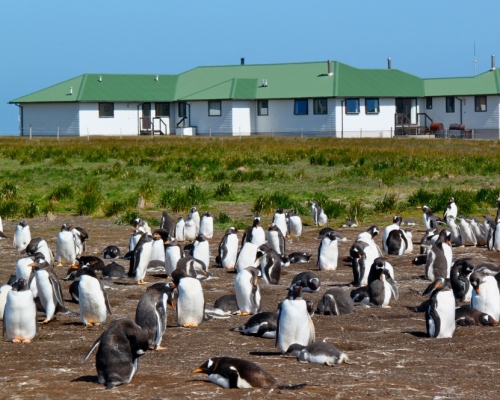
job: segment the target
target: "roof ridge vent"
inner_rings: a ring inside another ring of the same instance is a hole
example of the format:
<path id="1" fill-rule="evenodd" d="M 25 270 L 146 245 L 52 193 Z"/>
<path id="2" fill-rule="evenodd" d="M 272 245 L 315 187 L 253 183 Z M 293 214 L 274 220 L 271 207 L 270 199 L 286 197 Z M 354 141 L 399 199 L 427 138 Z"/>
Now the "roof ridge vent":
<path id="1" fill-rule="evenodd" d="M 329 60 L 327 62 L 327 69 L 328 73 L 327 74 L 328 76 L 332 76 L 333 75 L 333 71 L 332 62 L 333 61 Z"/>

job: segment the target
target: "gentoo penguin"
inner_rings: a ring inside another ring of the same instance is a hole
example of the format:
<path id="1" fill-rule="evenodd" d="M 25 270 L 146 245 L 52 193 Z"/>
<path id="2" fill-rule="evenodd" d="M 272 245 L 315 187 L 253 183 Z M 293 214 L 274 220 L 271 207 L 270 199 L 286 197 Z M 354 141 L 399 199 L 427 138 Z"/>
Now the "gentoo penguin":
<path id="1" fill-rule="evenodd" d="M 325 314 L 328 308 L 331 316 L 335 315 L 348 314 L 352 314 L 355 310 L 353 301 L 350 296 L 347 292 L 340 288 L 331 288 L 327 290 L 318 304 L 317 309 L 318 314 Z"/>
<path id="2" fill-rule="evenodd" d="M 71 265 L 75 265 L 77 254 L 76 246 L 75 242 L 75 238 L 71 230 L 72 226 L 66 223 L 63 224 L 59 233 L 57 237 L 57 250 L 56 254 L 55 261 L 58 262 L 58 266 L 62 266 L 63 262 L 68 263 Z"/>
<path id="3" fill-rule="evenodd" d="M 224 311 L 228 311 L 232 313 L 236 313 L 239 310 L 237 302 L 236 297 L 233 293 L 228 295 L 224 295 L 217 299 L 214 303 L 214 308 L 216 308 L 220 309 Z"/>
<path id="4" fill-rule="evenodd" d="M 464 216 L 460 216 L 459 219 L 461 236 L 462 240 L 462 245 L 469 245 L 476 246 L 477 244 L 477 240 L 471 227 L 471 226 L 467 220 Z"/>
<path id="5" fill-rule="evenodd" d="M 292 288 L 296 286 L 300 286 L 302 292 L 307 292 L 314 293 L 319 291 L 321 287 L 321 283 L 319 277 L 311 271 L 306 271 L 298 274 L 294 276 L 292 280 L 291 287 Z"/>
<path id="6" fill-rule="evenodd" d="M 456 324 L 462 326 L 491 326 L 498 325 L 498 321 L 494 320 L 491 316 L 485 313 L 479 311 L 475 309 L 468 305 L 464 305 L 455 309 L 455 316 Z"/>
<path id="7" fill-rule="evenodd" d="M 298 361 L 304 363 L 308 362 L 318 364 L 332 366 L 337 364 L 348 363 L 348 356 L 343 352 L 339 350 L 332 344 L 322 341 L 316 341 L 306 346 L 298 344 L 292 344 L 288 349 L 285 354 L 297 357 Z"/>
<path id="8" fill-rule="evenodd" d="M 318 204 L 316 201 L 311 201 L 311 206 L 312 218 L 316 226 L 327 226 L 328 224 L 328 218 L 324 211 Z"/>
<path id="9" fill-rule="evenodd" d="M 435 243 L 439 235 L 439 232 L 435 229 L 428 229 L 422 237 L 420 241 L 420 254 L 423 254 L 427 255 L 433 243 Z"/>
<path id="10" fill-rule="evenodd" d="M 201 218 L 200 224 L 199 233 L 204 235 L 206 239 L 211 239 L 213 238 L 214 230 L 214 223 L 212 213 L 208 212 L 205 212 Z"/>
<path id="11" fill-rule="evenodd" d="M 261 295 L 258 281 L 260 272 L 256 267 L 248 267 L 238 272 L 235 278 L 234 285 L 235 293 L 239 310 L 238 315 L 252 315 L 258 313 L 260 310 Z"/>
<path id="12" fill-rule="evenodd" d="M 180 242 L 184 242 L 185 240 L 185 222 L 183 217 L 179 217 L 177 222 L 175 228 L 174 236 L 176 240 Z"/>
<path id="13" fill-rule="evenodd" d="M 291 263 L 308 263 L 312 255 L 311 253 L 303 252 L 294 252 L 288 255 L 290 264 Z"/>
<path id="14" fill-rule="evenodd" d="M 397 286 L 395 282 L 391 276 L 388 270 L 384 268 L 375 268 L 373 275 L 373 277 L 370 277 L 370 282 L 368 287 L 369 291 L 369 295 L 370 303 L 378 307 L 389 308 L 389 303 L 392 296 L 394 296 L 395 300 L 398 300 L 398 291 Z"/>
<path id="15" fill-rule="evenodd" d="M 274 312 L 261 312 L 251 316 L 245 324 L 231 329 L 231 331 L 239 332 L 244 335 L 254 336 L 258 337 L 267 338 L 276 338 L 277 321 L 277 314 Z"/>
<path id="16" fill-rule="evenodd" d="M 425 205 L 421 207 L 423 213 L 422 216 L 424 226 L 426 230 L 431 229 L 438 229 L 438 224 L 441 220 L 439 217 L 435 216 L 430 208 L 426 205 Z"/>
<path id="17" fill-rule="evenodd" d="M 244 242 L 244 243 L 238 255 L 236 262 L 236 271 L 239 272 L 244 269 L 248 267 L 257 265 L 257 256 L 258 246 L 250 242 Z"/>
<path id="18" fill-rule="evenodd" d="M 36 253 L 42 253 L 44 256 L 46 261 L 51 265 L 54 258 L 53 254 L 47 243 L 44 239 L 40 238 L 33 238 L 30 242 L 26 248 L 26 252 L 29 256 L 33 256 Z"/>
<path id="19" fill-rule="evenodd" d="M 428 253 L 425 271 L 425 275 L 426 279 L 433 281 L 439 278 L 449 278 L 451 267 L 451 255 L 450 258 L 450 264 L 449 266 L 447 254 L 451 252 L 450 239 L 451 233 L 444 228 L 439 234 L 437 241 L 432 245 Z"/>
<path id="20" fill-rule="evenodd" d="M 188 217 L 185 222 L 184 229 L 184 240 L 188 242 L 192 242 L 196 239 L 197 233 L 197 226 L 194 220 L 190 217 Z"/>
<path id="21" fill-rule="evenodd" d="M 3 229 L 3 225 L 1 215 L 0 218 L 0 240 L 3 239 L 7 238 L 7 237 L 4 233 Z"/>
<path id="22" fill-rule="evenodd" d="M 294 237 L 300 237 L 302 234 L 303 226 L 302 221 L 300 216 L 290 211 L 286 214 L 288 226 L 288 232 L 289 236 Z"/>
<path id="23" fill-rule="evenodd" d="M 450 276 L 450 283 L 455 297 L 457 301 L 466 302 L 470 302 L 472 294 L 472 287 L 470 284 L 469 278 L 474 269 L 470 259 L 466 258 L 462 258 L 455 261 L 451 269 Z"/>
<path id="24" fill-rule="evenodd" d="M 455 200 L 452 196 L 451 198 L 450 196 L 449 201 L 443 213 L 443 218 L 446 222 L 448 216 L 453 216 L 451 217 L 456 218 L 458 213 L 458 210 L 456 205 Z"/>
<path id="25" fill-rule="evenodd" d="M 279 254 L 285 254 L 286 246 L 285 237 L 282 233 L 281 229 L 275 224 L 271 223 L 268 228 L 267 237 L 267 244 Z"/>
<path id="26" fill-rule="evenodd" d="M 56 274 L 47 262 L 42 257 L 30 265 L 35 268 L 35 276 L 40 303 L 45 311 L 46 317 L 42 324 L 50 322 L 54 318 L 56 311 L 66 311 L 63 301 L 62 291 Z"/>
<path id="27" fill-rule="evenodd" d="M 371 226 L 367 231 L 360 233 L 352 246 L 351 246 L 349 258 L 352 264 L 354 281 L 354 285 L 359 286 L 364 286 L 368 285 L 368 277 L 371 266 L 376 258 L 381 256 L 381 252 L 373 239 L 378 233 L 378 228 L 375 226 Z"/>
<path id="28" fill-rule="evenodd" d="M 264 244 L 258 247 L 257 256 L 260 260 L 261 280 L 266 284 L 278 285 L 281 275 L 281 269 L 283 265 L 282 259 L 278 253 L 272 248 L 268 244 Z"/>
<path id="29" fill-rule="evenodd" d="M 281 232 L 283 237 L 287 236 L 288 231 L 287 226 L 286 215 L 283 210 L 282 208 L 278 208 L 274 214 L 273 217 L 272 223 L 278 227 Z M 284 253 L 279 253 L 282 254 Z"/>
<path id="30" fill-rule="evenodd" d="M 205 305 L 204 297 L 202 287 L 198 279 L 187 276 L 185 271 L 181 269 L 176 269 L 172 274 L 173 281 L 178 293 L 177 302 L 175 306 L 177 315 L 177 325 L 185 327 L 196 327 L 203 322 Z"/>
<path id="31" fill-rule="evenodd" d="M 276 342 L 276 346 L 279 347 L 281 354 L 284 354 L 292 344 L 297 343 L 306 346 L 315 341 L 315 331 L 313 322 L 308 311 L 306 301 L 301 296 L 301 286 L 296 286 L 289 290 L 288 297 L 279 305 L 278 312 Z"/>
<path id="32" fill-rule="evenodd" d="M 204 262 L 193 257 L 194 256 L 187 255 L 178 261 L 176 269 L 181 269 L 185 271 L 187 276 L 200 280 L 204 280 L 208 279 L 212 277 L 208 272 L 207 268 Z"/>
<path id="33" fill-rule="evenodd" d="M 159 228 L 164 230 L 167 231 L 169 237 L 173 237 L 174 235 L 175 226 L 173 218 L 170 216 L 166 210 L 165 209 L 162 213 L 161 219 L 160 220 L 160 224 Z"/>
<path id="34" fill-rule="evenodd" d="M 105 265 L 101 271 L 103 280 L 104 279 L 123 279 L 128 277 L 128 275 L 123 266 L 115 262 L 112 262 L 106 265 Z"/>
<path id="35" fill-rule="evenodd" d="M 148 223 L 147 221 L 141 218 L 136 218 L 134 221 L 134 225 L 135 229 L 139 230 L 144 233 L 152 233 Z"/>
<path id="36" fill-rule="evenodd" d="M 146 291 L 140 299 L 136 310 L 135 319 L 136 324 L 140 326 L 146 333 L 148 337 L 150 349 L 161 350 L 166 349 L 160 346 L 162 338 L 167 326 L 167 303 L 173 306 L 173 287 L 165 283 L 157 283 L 148 287 Z"/>
<path id="37" fill-rule="evenodd" d="M 234 227 L 229 227 L 226 231 L 219 245 L 218 250 L 217 263 L 223 268 L 230 270 L 235 270 L 236 261 L 238 254 L 238 241 L 237 232 Z"/>
<path id="38" fill-rule="evenodd" d="M 114 245 L 109 245 L 111 246 L 107 246 L 102 252 L 102 255 L 104 259 L 116 259 L 120 258 L 121 254 L 120 248 Z"/>
<path id="39" fill-rule="evenodd" d="M 142 236 L 144 232 L 143 231 L 138 229 L 134 229 L 131 234 L 130 236 L 129 243 L 129 252 L 132 252 Z"/>
<path id="40" fill-rule="evenodd" d="M 320 243 L 318 251 L 318 255 L 317 266 L 320 271 L 333 271 L 337 269 L 338 261 L 338 241 L 333 231 L 327 233 Z"/>
<path id="41" fill-rule="evenodd" d="M 179 260 L 184 257 L 184 253 L 176 238 L 165 242 L 165 269 L 168 276 L 171 276 L 173 272 L 176 268 Z"/>
<path id="42" fill-rule="evenodd" d="M 400 226 L 402 222 L 402 217 L 396 214 L 393 218 L 393 223 L 385 228 L 383 233 L 382 240 L 383 252 L 384 250 L 385 254 L 389 254 L 388 251 L 388 247 L 387 240 L 389 236 L 390 233 L 395 230 L 401 230 Z"/>
<path id="43" fill-rule="evenodd" d="M 32 256 L 30 256 L 19 259 L 16 263 L 15 269 L 16 273 L 16 279 L 24 279 L 29 282 L 30 278 L 33 274 L 33 269 L 31 264 L 38 259 L 44 259 L 43 253 L 36 253 Z"/>
<path id="44" fill-rule="evenodd" d="M 426 326 L 429 337 L 434 338 L 451 338 L 455 330 L 455 314 L 456 302 L 450 283 L 448 279 L 439 278 L 432 283 L 435 287 L 430 298 L 428 308 L 426 311 Z"/>
<path id="45" fill-rule="evenodd" d="M 462 246 L 463 244 L 463 240 L 459 226 L 456 223 L 455 217 L 451 216 L 448 216 L 446 220 L 448 227 L 449 232 L 450 230 L 450 242 L 453 244 L 457 246 Z"/>
<path id="46" fill-rule="evenodd" d="M 19 252 L 25 249 L 31 240 L 31 236 L 30 229 L 28 224 L 25 220 L 21 220 L 16 227 L 14 234 L 13 241 L 13 246 L 15 250 Z"/>
<path id="47" fill-rule="evenodd" d="M 489 275 L 487 270 L 476 269 L 470 276 L 470 282 L 473 288 L 472 295 L 471 305 L 474 309 L 487 314 L 497 321 L 500 321 L 500 294 L 497 282 L 494 276 Z"/>
<path id="48" fill-rule="evenodd" d="M 207 271 L 210 265 L 210 254 L 209 243 L 203 233 L 197 234 L 197 236 L 193 244 L 192 256 L 197 259 L 201 261 L 205 264 Z"/>
<path id="49" fill-rule="evenodd" d="M 426 265 L 427 259 L 427 254 L 419 254 L 419 255 L 412 259 L 410 262 L 411 265 L 418 265 L 416 266 L 422 265 Z"/>
<path id="50" fill-rule="evenodd" d="M 142 237 L 137 244 L 133 252 L 132 256 L 130 260 L 130 267 L 128 273 L 129 277 L 134 278 L 138 284 L 145 284 L 144 278 L 148 267 L 152 251 L 152 246 L 153 238 L 151 234 L 147 233 L 143 233 Z"/>
<path id="51" fill-rule="evenodd" d="M 199 234 L 200 228 L 200 222 L 201 224 L 200 217 L 199 212 L 198 212 L 196 207 L 192 207 L 188 215 L 188 219 L 189 219 L 193 220 L 196 227 L 196 231 L 195 236 Z"/>
<path id="52" fill-rule="evenodd" d="M 469 222 L 469 224 L 477 242 L 477 246 L 486 246 L 487 244 L 487 239 L 484 228 L 484 225 L 479 223 L 475 218 L 471 218 Z"/>
<path id="53" fill-rule="evenodd" d="M 266 236 L 264 231 L 260 224 L 260 218 L 258 216 L 254 218 L 251 228 L 246 229 L 242 237 L 241 245 L 242 249 L 246 242 L 250 242 L 258 247 L 266 242 Z"/>
<path id="54" fill-rule="evenodd" d="M 1 286 L 0 287 L 0 320 L 3 320 L 4 313 L 6 301 L 7 301 L 7 297 L 8 293 L 12 290 L 12 285 L 10 284 L 5 284 Z M 12 283 L 13 284 L 16 282 Z"/>
<path id="55" fill-rule="evenodd" d="M 96 366 L 99 384 L 105 384 L 107 390 L 119 385 L 129 383 L 137 370 L 138 364 L 138 358 L 148 350 L 149 346 L 147 335 L 134 321 L 124 318 L 115 320 L 110 324 L 108 329 L 96 340 L 86 355 L 83 361 L 86 361 L 94 349 L 99 346 L 96 356 Z"/>
<path id="56" fill-rule="evenodd" d="M 108 314 L 112 315 L 107 294 L 101 282 L 97 277 L 94 270 L 89 265 L 85 265 L 80 268 L 81 273 L 78 279 L 79 280 L 78 289 L 78 298 L 81 320 L 85 326 L 100 325 L 105 323 Z"/>
<path id="57" fill-rule="evenodd" d="M 86 249 L 86 242 L 89 238 L 89 236 L 85 229 L 80 227 L 75 227 L 71 229 L 71 231 L 74 237 L 74 240 L 76 248 L 76 253 L 77 257 L 83 253 Z"/>
<path id="58" fill-rule="evenodd" d="M 401 229 L 393 229 L 388 235 L 387 239 L 385 243 L 387 250 L 386 254 L 393 255 L 403 255 L 407 252 L 409 248 L 409 244 L 407 235 L 405 231 Z"/>
<path id="59" fill-rule="evenodd" d="M 247 360 L 228 357 L 211 357 L 199 366 L 200 367 L 192 371 L 193 374 L 200 373 L 208 374 L 208 380 L 226 389 L 232 389 L 237 388 L 241 389 L 258 388 L 273 389 L 273 388 L 293 390 L 302 388 L 304 384 L 292 386 L 280 386 L 274 377 L 255 363 Z"/>
<path id="60" fill-rule="evenodd" d="M 153 271 L 164 270 L 165 268 L 166 256 L 165 251 L 164 242 L 168 240 L 168 234 L 166 230 L 157 229 L 152 234 L 153 238 L 150 258 L 147 269 Z"/>
<path id="61" fill-rule="evenodd" d="M 9 341 L 16 343 L 29 343 L 35 337 L 37 330 L 36 305 L 32 293 L 29 289 L 28 281 L 21 279 L 13 284 L 10 291 L 8 291 L 5 307 L 3 314 L 3 332 Z"/>

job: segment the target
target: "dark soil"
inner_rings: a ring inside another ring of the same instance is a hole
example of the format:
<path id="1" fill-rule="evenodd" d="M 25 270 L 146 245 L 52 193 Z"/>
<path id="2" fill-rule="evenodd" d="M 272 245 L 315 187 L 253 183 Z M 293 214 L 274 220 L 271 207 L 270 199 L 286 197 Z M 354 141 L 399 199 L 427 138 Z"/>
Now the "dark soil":
<path id="1" fill-rule="evenodd" d="M 452 339 L 431 339 L 427 337 L 424 315 L 410 311 L 407 307 L 419 305 L 424 299 L 419 293 L 430 283 L 422 279 L 425 267 L 408 264 L 418 250 L 417 245 L 412 255 L 386 257 L 394 267 L 400 295 L 399 301 L 391 300 L 391 309 L 357 309 L 354 314 L 345 316 L 313 316 L 317 340 L 326 339 L 348 354 L 351 363 L 333 367 L 300 363 L 294 358 L 280 357 L 272 339 L 254 338 L 231 332 L 230 328 L 243 324 L 249 317 L 231 316 L 228 320 L 206 320 L 200 327 L 188 329 L 177 327 L 175 313 L 169 308 L 167 330 L 163 338 L 164 351 L 150 351 L 140 358 L 138 371 L 130 384 L 120 386 L 108 391 L 98 383 L 94 364 L 95 353 L 82 365 L 82 359 L 95 340 L 107 326 L 84 328 L 79 318 L 63 315 L 46 325 L 39 325 L 38 333 L 31 344 L 12 344 L 4 340 L 0 344 L 1 364 L 0 385 L 2 398 L 63 398 L 70 399 L 93 398 L 212 398 L 221 395 L 225 398 L 368 398 L 413 398 L 417 399 L 500 398 L 498 375 L 500 368 L 500 327 L 458 327 Z M 207 381 L 205 375 L 192 375 L 191 371 L 212 356 L 233 356 L 254 361 L 268 371 L 282 384 L 308 383 L 305 388 L 293 392 L 277 389 L 226 390 Z M 316 254 L 308 264 L 293 264 L 284 271 L 279 286 L 261 286 L 263 311 L 274 311 L 287 294 L 287 288 L 295 274 L 307 270 L 315 271 L 322 281 L 321 292 L 303 295 L 316 304 L 328 287 L 337 285 L 351 291 L 352 270 L 341 261 L 336 272 L 316 272 L 316 256 L 319 242 L 316 238 L 319 229 L 305 225 L 302 238 L 287 239 L 287 252 L 308 251 Z M 90 236 L 86 254 L 99 256 L 104 247 L 111 244 L 118 245 L 125 254 L 131 227 L 114 225 L 112 220 L 85 217 L 59 216 L 55 220 L 35 219 L 29 221 L 32 237 L 43 236 L 55 252 L 56 236 L 63 222 L 86 228 Z M 108 293 L 113 314 L 107 321 L 123 317 L 134 318 L 137 302 L 147 287 L 136 285 L 133 280 L 118 280 Z M 222 295 L 232 293 L 235 274 L 214 267 L 210 269 L 219 279 L 202 282 L 206 303 L 211 305 Z M 20 256 L 13 250 L 11 238 L 0 241 L 1 266 L 0 281 L 5 283 L 15 271 L 15 263 Z M 454 248 L 454 259 L 465 256 L 471 256 L 475 263 L 486 261 L 500 264 L 500 255 L 483 248 Z M 340 260 L 345 256 L 358 233 L 368 227 L 340 230 L 350 241 L 340 244 Z M 79 312 L 78 305 L 70 301 L 67 282 L 61 281 L 66 304 L 72 311 Z M 213 262 L 223 232 L 217 232 L 210 244 Z M 147 275 L 147 281 L 153 283 L 169 280 L 160 273 Z M 4 221 L 4 232 L 11 237 L 17 221 Z M 418 241 L 424 232 L 416 228 L 413 241 Z M 57 268 L 59 278 L 65 275 L 67 268 Z M 128 261 L 118 260 L 128 269 Z M 263 218 L 263 225 L 267 224 L 269 218 Z"/>

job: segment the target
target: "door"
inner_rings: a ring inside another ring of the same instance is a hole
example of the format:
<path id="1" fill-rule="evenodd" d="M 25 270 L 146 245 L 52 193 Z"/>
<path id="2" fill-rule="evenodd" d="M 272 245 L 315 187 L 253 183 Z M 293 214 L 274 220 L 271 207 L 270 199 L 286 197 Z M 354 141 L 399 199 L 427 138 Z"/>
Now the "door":
<path id="1" fill-rule="evenodd" d="M 407 124 L 416 125 L 417 123 L 417 98 L 396 98 L 396 114 L 398 114 L 397 123 L 399 125 L 409 125 Z"/>
<path id="2" fill-rule="evenodd" d="M 150 130 L 151 128 L 151 103 L 143 103 L 142 106 L 142 130 Z"/>

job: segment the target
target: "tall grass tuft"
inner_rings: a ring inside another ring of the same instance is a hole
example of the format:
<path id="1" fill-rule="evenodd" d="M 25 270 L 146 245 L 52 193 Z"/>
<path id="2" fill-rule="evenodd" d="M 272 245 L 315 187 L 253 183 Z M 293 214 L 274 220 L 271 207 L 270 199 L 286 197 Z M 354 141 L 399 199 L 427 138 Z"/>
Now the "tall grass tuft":
<path id="1" fill-rule="evenodd" d="M 0 201 L 0 215 L 4 218 L 14 218 L 20 215 L 22 207 L 22 202 L 18 200 L 2 200 L 4 201 Z"/>
<path id="2" fill-rule="evenodd" d="M 151 179 L 149 178 L 139 186 L 139 193 L 145 200 L 149 201 L 153 200 L 153 198 L 155 195 L 157 190 L 157 186 L 155 182 Z"/>
<path id="3" fill-rule="evenodd" d="M 62 184 L 53 189 L 53 191 L 49 194 L 48 199 L 49 197 L 49 201 L 60 201 L 66 199 L 71 199 L 74 195 L 74 191 L 73 186 L 67 183 L 66 184 Z"/>
<path id="4" fill-rule="evenodd" d="M 377 213 L 385 213 L 383 214 L 392 213 L 396 213 L 398 210 L 398 195 L 394 193 L 386 193 L 382 200 L 376 200 L 374 204 L 374 211 Z"/>
<path id="5" fill-rule="evenodd" d="M 187 199 L 191 202 L 191 206 L 196 206 L 200 205 L 205 204 L 208 202 L 208 194 L 200 185 L 196 184 L 191 184 L 191 185 L 187 187 L 185 191 Z"/>
<path id="6" fill-rule="evenodd" d="M 102 194 L 100 182 L 96 180 L 88 180 L 83 186 L 81 191 L 82 195 L 77 199 L 77 215 L 92 215 L 96 213 L 101 207 L 104 198 Z"/>
<path id="7" fill-rule="evenodd" d="M 13 200 L 17 198 L 18 196 L 18 186 L 14 184 L 9 182 L 4 182 L 6 183 L 3 183 L 0 189 L 0 200 Z"/>
<path id="8" fill-rule="evenodd" d="M 33 201 L 29 201 L 29 202 L 23 204 L 23 206 L 21 212 L 23 217 L 28 218 L 33 218 L 37 217 L 40 213 L 40 209 L 38 205 L 38 204 Z"/>
<path id="9" fill-rule="evenodd" d="M 347 206 L 344 202 L 337 200 L 327 200 L 322 202 L 322 207 L 326 215 L 330 218 L 340 218 L 346 215 L 347 210 Z"/>
<path id="10" fill-rule="evenodd" d="M 348 204 L 346 214 L 347 219 L 355 222 L 358 224 L 362 224 L 368 213 L 368 211 L 362 200 L 359 199 L 352 201 Z"/>
<path id="11" fill-rule="evenodd" d="M 219 184 L 216 188 L 214 193 L 214 197 L 217 199 L 231 199 L 233 195 L 232 186 L 228 183 L 224 183 L 224 182 Z"/>
<path id="12" fill-rule="evenodd" d="M 482 188 L 477 191 L 475 200 L 479 205 L 483 206 L 492 207 L 496 207 L 498 204 L 498 199 L 500 196 L 500 188 Z"/>

